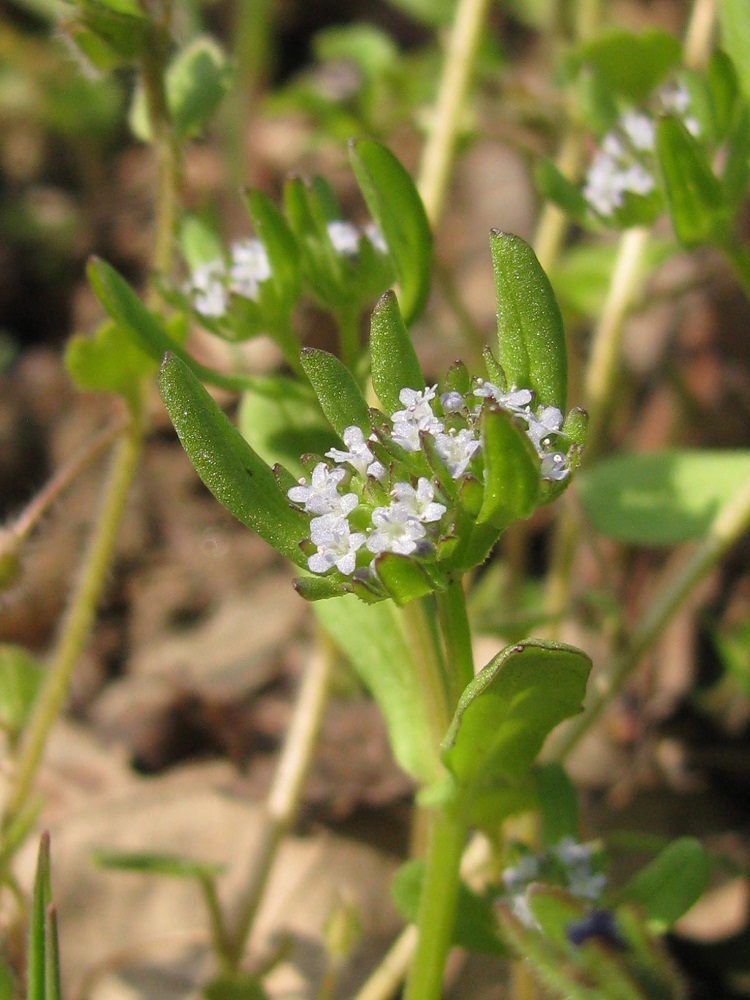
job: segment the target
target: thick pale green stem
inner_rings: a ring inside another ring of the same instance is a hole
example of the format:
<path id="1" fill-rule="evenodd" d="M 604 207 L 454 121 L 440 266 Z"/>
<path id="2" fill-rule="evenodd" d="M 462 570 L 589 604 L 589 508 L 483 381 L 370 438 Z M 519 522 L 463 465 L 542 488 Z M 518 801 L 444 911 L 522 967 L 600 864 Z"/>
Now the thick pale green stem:
<path id="1" fill-rule="evenodd" d="M 118 442 L 93 533 L 81 567 L 79 578 L 61 625 L 60 636 L 43 689 L 35 704 L 30 721 L 24 732 L 12 782 L 4 811 L 5 828 L 27 803 L 50 730 L 62 710 L 73 670 L 79 658 L 91 628 L 98 603 L 109 568 L 130 485 L 136 470 L 142 447 L 142 429 L 140 416 L 135 416 L 125 436 Z"/>
<path id="2" fill-rule="evenodd" d="M 441 217 L 447 192 L 464 103 L 470 83 L 477 51 L 490 0 L 458 0 L 455 18 L 448 41 L 445 61 L 435 106 L 431 114 L 428 138 L 423 152 L 417 185 L 431 225 L 436 228 Z"/>
<path id="3" fill-rule="evenodd" d="M 441 997 L 445 965 L 451 946 L 459 887 L 460 862 L 465 842 L 466 831 L 460 809 L 446 808 L 435 816 L 431 832 L 417 923 L 418 933 L 414 959 L 407 982 L 404 1000 L 437 1000 Z"/>
<path id="4" fill-rule="evenodd" d="M 266 802 L 259 841 L 254 847 L 253 864 L 237 908 L 237 913 L 232 927 L 228 934 L 230 945 L 226 958 L 230 967 L 236 969 L 240 962 L 272 868 L 273 859 L 281 842 L 291 827 L 297 813 L 303 783 L 307 774 L 322 723 L 333 664 L 334 650 L 329 640 L 321 633 L 316 647 L 307 666 L 295 707 L 293 716 L 277 767 L 273 783 Z"/>
<path id="5" fill-rule="evenodd" d="M 548 753 L 554 759 L 563 759 L 596 721 L 606 706 L 623 686 L 645 653 L 662 633 L 698 582 L 718 563 L 728 550 L 750 527 L 750 480 L 740 492 L 720 510 L 705 538 L 666 579 L 657 582 L 653 598 L 642 620 L 634 630 L 625 650 L 613 658 L 608 667 L 595 675 L 589 687 L 584 713 L 558 730 L 548 746 Z"/>

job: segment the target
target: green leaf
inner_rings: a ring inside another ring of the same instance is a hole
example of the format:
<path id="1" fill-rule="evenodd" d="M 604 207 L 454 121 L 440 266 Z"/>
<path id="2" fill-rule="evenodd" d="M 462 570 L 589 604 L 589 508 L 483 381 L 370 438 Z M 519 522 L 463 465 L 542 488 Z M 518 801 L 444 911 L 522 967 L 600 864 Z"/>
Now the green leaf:
<path id="1" fill-rule="evenodd" d="M 13 744 L 27 723 L 34 702 L 45 678 L 45 672 L 41 664 L 22 647 L 9 644 L 0 644 L 0 729 L 4 730 Z"/>
<path id="2" fill-rule="evenodd" d="M 653 546 L 666 546 L 704 537 L 718 510 L 734 496 L 750 478 L 750 451 L 706 451 L 695 449 L 642 454 L 623 454 L 604 459 L 577 474 L 576 483 L 587 516 L 597 532 L 622 542 Z"/>
<path id="3" fill-rule="evenodd" d="M 268 995 L 258 977 L 243 971 L 233 973 L 221 974 L 210 981 L 203 987 L 202 996 L 205 1000 L 268 1000 Z"/>
<path id="4" fill-rule="evenodd" d="M 166 353 L 174 354 L 201 380 L 232 391 L 243 391 L 248 388 L 249 380 L 245 378 L 236 378 L 213 371 L 193 360 L 181 347 L 179 342 L 171 335 L 165 324 L 144 305 L 133 290 L 117 271 L 104 261 L 94 258 L 89 264 L 87 271 L 90 283 L 97 297 L 111 318 L 126 331 L 143 352 L 159 363 Z"/>
<path id="5" fill-rule="evenodd" d="M 154 374 L 158 368 L 157 362 L 143 352 L 124 328 L 115 322 L 105 322 L 92 337 L 81 334 L 74 335 L 67 344 L 65 355 L 65 366 L 73 382 L 84 391 L 117 393 L 130 402 L 135 399 L 141 379 Z"/>
<path id="6" fill-rule="evenodd" d="M 579 833 L 577 799 L 576 792 L 567 774 L 561 765 L 554 763 L 538 766 L 535 772 L 541 823 L 541 835 L 542 845 L 547 849 L 552 848 L 567 836 L 577 840 Z"/>
<path id="7" fill-rule="evenodd" d="M 688 249 L 715 242 L 727 233 L 728 216 L 720 183 L 713 174 L 706 154 L 680 121 L 666 116 L 657 123 L 656 150 L 668 208 L 675 234 L 680 243 Z"/>
<path id="8" fill-rule="evenodd" d="M 577 64 L 591 66 L 606 85 L 610 92 L 618 94 L 632 102 L 644 101 L 668 72 L 679 65 L 681 58 L 681 45 L 675 37 L 661 30 L 649 30 L 638 34 L 623 30 L 614 30 L 603 34 L 580 46 L 573 57 Z"/>
<path id="9" fill-rule="evenodd" d="M 338 435 L 342 435 L 347 426 L 357 425 L 367 437 L 371 430 L 370 416 L 368 406 L 351 372 L 338 358 L 326 351 L 310 348 L 304 348 L 301 355 L 302 365 L 318 398 L 323 412 L 329 422 Z"/>
<path id="10" fill-rule="evenodd" d="M 61 994 L 60 961 L 59 951 L 56 908 L 51 902 L 47 907 L 45 925 L 46 944 L 45 953 L 45 1000 L 60 1000 Z"/>
<path id="11" fill-rule="evenodd" d="M 579 186 L 568 180 L 550 160 L 543 158 L 535 166 L 534 177 L 536 188 L 545 198 L 553 202 L 574 221 L 583 225 L 590 221 L 588 205 Z"/>
<path id="12" fill-rule="evenodd" d="M 423 569 L 413 558 L 386 551 L 375 558 L 375 568 L 378 578 L 397 605 L 402 606 L 417 598 L 426 596 L 436 589 L 434 583 Z"/>
<path id="13" fill-rule="evenodd" d="M 566 345 L 561 316 L 550 284 L 531 247 L 519 237 L 493 230 L 490 237 L 497 301 L 499 361 L 510 384 L 518 388 L 530 388 L 536 392 L 536 403 L 565 409 L 567 386 L 567 362 Z"/>
<path id="14" fill-rule="evenodd" d="M 391 37 L 385 32 L 370 24 L 362 23 L 354 23 L 343 26 L 339 25 L 333 28 L 322 30 L 316 34 L 313 42 L 316 58 L 322 62 L 345 60 L 356 65 L 365 77 L 370 78 L 376 77 L 391 69 L 399 61 L 399 51 Z"/>
<path id="15" fill-rule="evenodd" d="M 410 637 L 401 614 L 389 601 L 367 606 L 351 594 L 339 599 L 313 605 L 318 620 L 349 660 L 359 677 L 372 694 L 385 718 L 392 750 L 398 764 L 421 783 L 430 784 L 440 771 L 430 704 L 426 704 L 423 684 Z"/>
<path id="16" fill-rule="evenodd" d="M 186 214 L 180 219 L 178 239 L 182 256 L 189 268 L 193 270 L 200 266 L 223 259 L 224 252 L 221 240 L 215 230 L 197 215 Z"/>
<path id="17" fill-rule="evenodd" d="M 683 837 L 670 844 L 648 865 L 637 874 L 620 893 L 620 901 L 636 902 L 643 911 L 652 930 L 657 933 L 663 933 L 688 911 L 704 892 L 710 876 L 710 863 L 702 846 L 695 838 Z"/>
<path id="18" fill-rule="evenodd" d="M 95 48 L 100 56 L 106 58 L 104 54 L 107 49 L 110 54 L 107 61 L 112 65 L 119 63 L 129 63 L 139 58 L 149 46 L 164 43 L 164 38 L 153 23 L 149 21 L 140 5 L 134 0 L 78 0 L 76 7 L 80 25 L 84 26 L 99 43 Z M 77 31 L 75 23 L 72 30 Z"/>
<path id="19" fill-rule="evenodd" d="M 499 780 L 516 780 L 530 768 L 548 734 L 562 721 L 580 711 L 591 662 L 587 655 L 571 646 L 532 640 L 504 648 L 470 683 L 461 697 L 452 722 L 442 745 L 443 760 L 461 785 L 471 788 L 486 787 Z"/>
<path id="20" fill-rule="evenodd" d="M 738 77 L 740 88 L 746 100 L 750 102 L 750 61 L 747 56 L 750 51 L 750 7 L 745 0 L 719 0 L 718 9 L 722 47 L 731 58 Z"/>
<path id="21" fill-rule="evenodd" d="M 198 135 L 204 130 L 231 86 L 232 70 L 226 55 L 217 41 L 206 35 L 193 38 L 171 61 L 164 76 L 167 103 L 173 127 L 178 138 L 183 141 Z M 136 94 L 130 114 L 130 125 L 134 135 L 145 143 L 153 140 L 153 131 L 148 112 L 144 91 L 140 88 Z"/>
<path id="22" fill-rule="evenodd" d="M 159 378 L 159 388 L 163 401 L 187 454 L 203 482 L 218 500 L 239 520 L 253 530 L 278 551 L 299 566 L 307 566 L 298 544 L 309 535 L 309 520 L 301 513 L 292 509 L 279 487 L 271 468 L 260 458 L 226 417 L 187 366 L 174 355 L 170 354 L 164 359 Z"/>
<path id="23" fill-rule="evenodd" d="M 424 207 L 412 179 L 396 158 L 383 146 L 371 140 L 363 140 L 350 145 L 350 161 L 364 199 L 384 238 L 394 262 L 399 283 L 399 298 L 405 322 L 410 325 L 424 308 L 429 291 L 431 267 L 432 236 Z"/>
<path id="24" fill-rule="evenodd" d="M 103 849 L 93 851 L 92 857 L 96 864 L 104 869 L 134 872 L 151 875 L 156 875 L 174 878 L 190 878 L 204 880 L 213 880 L 223 872 L 223 866 L 216 864 L 195 860 L 174 854 L 150 852 L 131 852 Z"/>
<path id="25" fill-rule="evenodd" d="M 540 491 L 540 472 L 539 459 L 528 437 L 509 413 L 499 408 L 485 407 L 481 420 L 481 428 L 485 466 L 484 474 L 485 484 L 482 506 L 477 516 L 477 525 L 488 524 L 501 531 L 514 521 L 527 518 L 533 513 Z"/>
<path id="26" fill-rule="evenodd" d="M 464 948 L 471 953 L 499 956 L 507 956 L 507 950 L 497 935 L 493 901 L 476 894 L 462 882 L 459 886 L 454 927 L 451 942 L 453 946 Z M 391 896 L 401 916 L 409 923 L 416 923 L 424 878 L 425 864 L 422 859 L 405 862 L 398 870 L 391 885 Z"/>
<path id="27" fill-rule="evenodd" d="M 46 977 L 48 944 L 47 927 L 47 909 L 51 901 L 50 874 L 50 843 L 49 832 L 41 835 L 30 910 L 29 948 L 27 963 L 27 1000 L 46 1000 Z"/>
<path id="28" fill-rule="evenodd" d="M 404 12 L 416 20 L 430 27 L 447 27 L 452 24 L 457 0 L 386 0 L 390 5 Z"/>
<path id="29" fill-rule="evenodd" d="M 270 467 L 280 462 L 297 477 L 304 475 L 300 457 L 307 453 L 320 454 L 337 445 L 338 440 L 322 413 L 318 401 L 308 386 L 296 378 L 285 375 L 255 377 L 252 389 L 243 394 L 237 418 L 238 427 L 243 437 Z"/>
<path id="30" fill-rule="evenodd" d="M 390 415 L 403 407 L 399 398 L 400 389 L 407 387 L 422 392 L 425 387 L 425 380 L 415 351 L 400 311 L 397 299 L 393 292 L 389 291 L 384 294 L 377 303 L 371 319 L 370 346 L 373 387 L 386 412 Z"/>
<path id="31" fill-rule="evenodd" d="M 300 287 L 300 249 L 293 233 L 282 214 L 263 192 L 252 190 L 246 194 L 245 203 L 257 235 L 267 252 L 273 279 L 279 298 L 289 304 L 290 311 L 299 297 Z"/>

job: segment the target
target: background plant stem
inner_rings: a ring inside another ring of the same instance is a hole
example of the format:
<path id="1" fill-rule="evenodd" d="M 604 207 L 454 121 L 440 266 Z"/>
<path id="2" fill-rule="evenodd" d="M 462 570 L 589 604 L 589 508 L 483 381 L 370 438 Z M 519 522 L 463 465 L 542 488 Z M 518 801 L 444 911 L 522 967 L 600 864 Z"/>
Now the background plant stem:
<path id="1" fill-rule="evenodd" d="M 435 106 L 432 112 L 428 137 L 423 153 L 417 183 L 417 187 L 423 200 L 428 218 L 433 228 L 437 227 L 441 218 L 447 192 L 463 108 L 470 83 L 477 51 L 490 0 L 459 0 L 448 40 L 445 60 Z"/>

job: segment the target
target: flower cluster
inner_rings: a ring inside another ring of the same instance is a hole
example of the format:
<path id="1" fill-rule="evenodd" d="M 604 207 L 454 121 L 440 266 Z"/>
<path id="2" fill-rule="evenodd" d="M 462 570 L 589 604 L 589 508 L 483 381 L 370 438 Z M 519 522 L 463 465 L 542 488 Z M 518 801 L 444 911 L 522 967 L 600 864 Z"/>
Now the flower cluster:
<path id="1" fill-rule="evenodd" d="M 219 319 L 227 313 L 233 295 L 254 301 L 258 299 L 261 286 L 272 277 L 272 270 L 266 249 L 258 238 L 246 238 L 232 243 L 228 261 L 221 257 L 200 265 L 193 270 L 186 284 L 185 292 L 189 297 L 195 311 L 206 318 Z M 327 232 L 336 253 L 348 259 L 354 259 L 358 256 L 361 237 L 366 237 L 378 253 L 387 254 L 388 249 L 382 234 L 372 221 L 360 229 L 348 221 L 338 220 L 327 223 Z"/>
<path id="2" fill-rule="evenodd" d="M 573 897 L 594 904 L 599 902 L 607 883 L 606 875 L 596 869 L 600 854 L 595 844 L 578 842 L 571 837 L 565 837 L 544 854 L 523 853 L 513 866 L 506 868 L 501 875 L 505 893 L 504 898 L 517 918 L 527 926 L 534 927 L 536 923 L 528 903 L 527 890 L 532 884 L 541 883 L 561 886 Z"/>
<path id="3" fill-rule="evenodd" d="M 480 416 L 487 406 L 499 407 L 515 417 L 539 456 L 541 479 L 559 483 L 568 477 L 574 450 L 562 429 L 562 412 L 554 406 L 532 409 L 533 393 L 525 388 L 505 392 L 491 382 L 477 379 L 469 392 L 448 391 L 438 397 L 436 385 L 420 391 L 405 386 L 398 395 L 403 408 L 392 413 L 388 421 L 375 428 L 368 438 L 359 426 L 348 426 L 343 433 L 344 449 L 332 448 L 312 468 L 309 481 L 303 479 L 286 494 L 293 504 L 311 516 L 308 567 L 312 573 L 323 574 L 334 568 L 343 576 L 366 575 L 373 559 L 383 553 L 429 558 L 453 528 L 462 483 L 469 478 L 483 482 L 483 464 Z"/>
<path id="4" fill-rule="evenodd" d="M 697 119 L 689 114 L 690 98 L 686 87 L 675 84 L 663 87 L 655 94 L 653 113 L 629 110 L 622 114 L 613 129 L 605 135 L 600 148 L 595 154 L 586 176 L 583 193 L 591 211 L 605 218 L 611 217 L 617 210 L 623 208 L 627 195 L 648 196 L 656 187 L 654 157 L 657 118 L 661 113 L 679 116 L 690 133 L 697 137 L 700 131 Z"/>

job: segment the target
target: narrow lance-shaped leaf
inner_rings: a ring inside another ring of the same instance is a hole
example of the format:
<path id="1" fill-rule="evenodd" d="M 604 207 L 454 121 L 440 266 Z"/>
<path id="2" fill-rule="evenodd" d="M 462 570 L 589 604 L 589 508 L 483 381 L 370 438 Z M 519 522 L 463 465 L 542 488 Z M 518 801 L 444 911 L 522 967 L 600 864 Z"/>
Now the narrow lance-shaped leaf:
<path id="1" fill-rule="evenodd" d="M 713 174 L 705 153 L 681 122 L 674 118 L 666 117 L 658 123 L 656 137 L 656 150 L 670 216 L 676 237 L 684 247 L 690 248 L 722 240 L 728 232 L 728 216 L 720 184 Z"/>
<path id="2" fill-rule="evenodd" d="M 281 297 L 292 303 L 298 297 L 300 284 L 299 269 L 299 246 L 292 232 L 283 216 L 269 198 L 259 191 L 251 190 L 245 195 L 246 206 L 258 237 L 267 251 L 271 267 L 273 280 Z"/>
<path id="3" fill-rule="evenodd" d="M 515 780 L 530 768 L 548 734 L 562 721 L 580 711 L 591 662 L 586 654 L 572 646 L 536 640 L 529 640 L 503 649 L 470 683 L 461 697 L 452 722 L 442 746 L 444 761 L 462 786 L 480 788 L 501 780 Z"/>
<path id="4" fill-rule="evenodd" d="M 535 508 L 540 488 L 540 471 L 539 460 L 528 437 L 515 423 L 508 413 L 498 408 L 485 408 L 482 420 L 483 451 L 485 458 L 485 485 L 483 502 L 477 518 L 477 524 L 489 523 L 501 532 L 513 521 L 529 517 Z"/>
<path id="5" fill-rule="evenodd" d="M 367 437 L 370 432 L 370 419 L 368 406 L 353 376 L 347 367 L 331 353 L 319 349 L 307 348 L 302 351 L 301 357 L 302 365 L 317 396 L 324 414 L 336 433 L 341 435 L 348 426 L 357 425 Z"/>
<path id="6" fill-rule="evenodd" d="M 46 990 L 47 908 L 51 901 L 50 874 L 50 834 L 46 832 L 41 835 L 31 905 L 27 981 L 28 1000 L 45 1000 Z"/>
<path id="7" fill-rule="evenodd" d="M 493 230 L 490 237 L 497 301 L 499 361 L 510 384 L 520 388 L 529 388 L 535 391 L 537 403 L 565 409 L 567 390 L 567 355 L 562 319 L 552 288 L 531 247 L 519 237 Z"/>
<path id="8" fill-rule="evenodd" d="M 402 388 L 406 387 L 421 391 L 425 389 L 425 380 L 415 351 L 402 316 L 395 294 L 390 290 L 384 294 L 377 303 L 371 319 L 370 348 L 373 387 L 381 403 L 389 415 L 401 408 L 399 393 Z"/>
<path id="9" fill-rule="evenodd" d="M 363 140 L 350 145 L 350 161 L 367 206 L 381 231 L 393 259 L 398 277 L 401 308 L 407 324 L 413 323 L 424 307 L 429 292 L 432 234 L 422 201 L 410 176 L 393 154 L 383 146 L 371 140 Z"/>
<path id="10" fill-rule="evenodd" d="M 257 533 L 273 547 L 297 565 L 306 566 L 306 561 L 298 545 L 309 533 L 309 521 L 303 514 L 293 509 L 281 492 L 271 469 L 255 452 L 230 422 L 190 370 L 179 358 L 170 354 L 165 357 L 159 377 L 159 386 L 162 399 L 188 456 L 204 483 L 217 499 L 237 518 Z"/>

